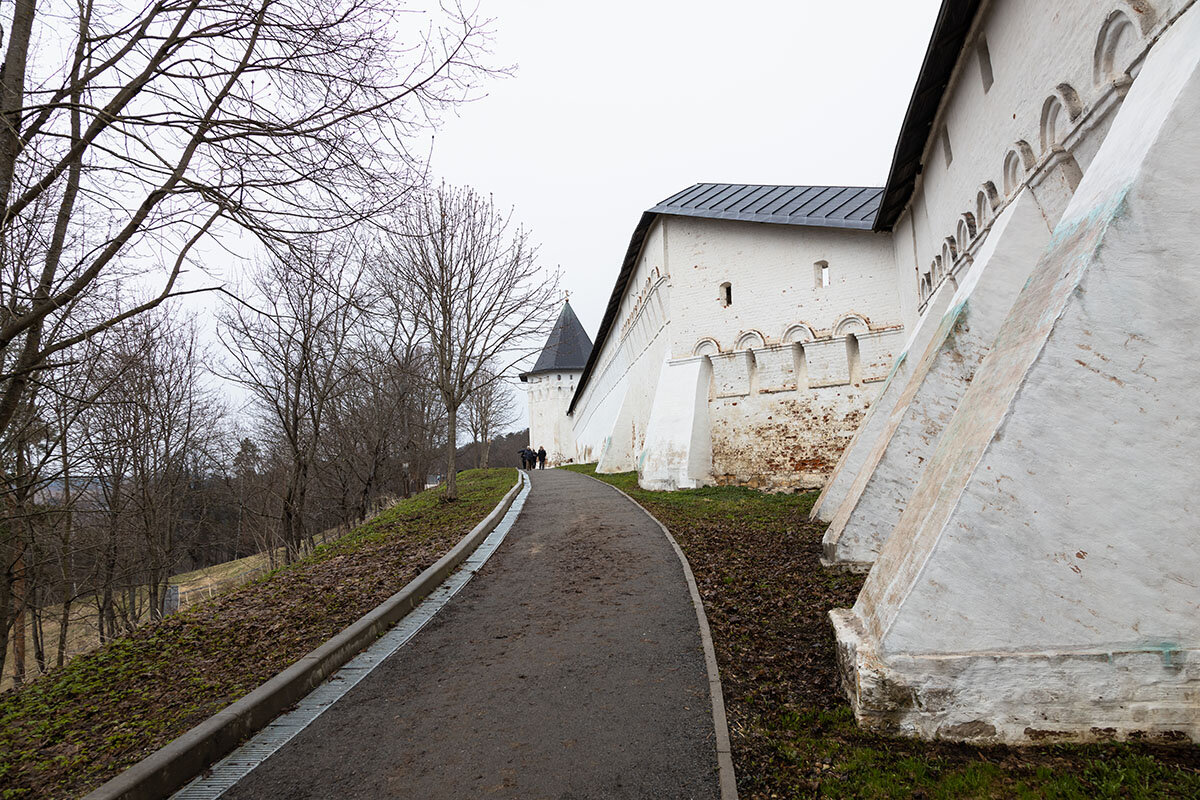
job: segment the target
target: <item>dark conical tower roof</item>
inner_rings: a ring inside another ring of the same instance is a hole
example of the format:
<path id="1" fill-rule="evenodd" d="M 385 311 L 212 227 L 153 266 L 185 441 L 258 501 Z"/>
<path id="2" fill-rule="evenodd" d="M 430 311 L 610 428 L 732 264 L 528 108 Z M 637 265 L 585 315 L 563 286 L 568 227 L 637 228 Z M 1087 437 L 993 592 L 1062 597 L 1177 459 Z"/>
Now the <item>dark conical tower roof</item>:
<path id="1" fill-rule="evenodd" d="M 592 342 L 568 302 L 564 302 L 562 310 L 533 368 L 521 376 L 525 376 L 556 371 L 580 371 L 585 368 L 592 346 Z"/>

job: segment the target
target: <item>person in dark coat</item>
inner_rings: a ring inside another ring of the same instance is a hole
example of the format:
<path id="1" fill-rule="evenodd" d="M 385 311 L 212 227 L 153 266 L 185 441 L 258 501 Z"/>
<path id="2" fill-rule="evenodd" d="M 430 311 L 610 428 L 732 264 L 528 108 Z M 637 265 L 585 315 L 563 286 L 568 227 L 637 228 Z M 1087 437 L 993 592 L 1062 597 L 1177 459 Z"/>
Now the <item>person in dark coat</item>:
<path id="1" fill-rule="evenodd" d="M 543 446 L 539 446 L 539 448 L 536 454 L 539 468 L 544 470 L 546 458 L 546 452 Z"/>
<path id="2" fill-rule="evenodd" d="M 519 451 L 519 455 L 522 469 L 529 469 L 529 454 L 530 452 L 528 447 L 522 447 Z"/>

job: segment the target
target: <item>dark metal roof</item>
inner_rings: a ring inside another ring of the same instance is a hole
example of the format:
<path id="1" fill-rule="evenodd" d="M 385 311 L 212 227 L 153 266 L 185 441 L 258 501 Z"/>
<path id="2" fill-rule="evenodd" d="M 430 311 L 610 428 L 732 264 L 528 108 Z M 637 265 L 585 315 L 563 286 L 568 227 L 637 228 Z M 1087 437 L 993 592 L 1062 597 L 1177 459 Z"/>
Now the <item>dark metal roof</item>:
<path id="1" fill-rule="evenodd" d="M 568 302 L 564 302 L 561 312 L 533 368 L 520 376 L 523 381 L 530 375 L 558 371 L 571 371 L 583 369 L 588 362 L 592 347 L 592 342 Z"/>
<path id="2" fill-rule="evenodd" d="M 874 231 L 884 231 L 892 228 L 910 199 L 917 175 L 921 172 L 921 158 L 930 135 L 933 122 L 975 16 L 981 5 L 981 0 L 943 0 L 896 146 L 889 175 L 878 214 L 874 221 Z"/>
<path id="3" fill-rule="evenodd" d="M 871 230 L 884 191 L 877 187 L 792 186 L 698 183 L 672 196 L 650 209 L 649 213 L 780 224 Z"/>

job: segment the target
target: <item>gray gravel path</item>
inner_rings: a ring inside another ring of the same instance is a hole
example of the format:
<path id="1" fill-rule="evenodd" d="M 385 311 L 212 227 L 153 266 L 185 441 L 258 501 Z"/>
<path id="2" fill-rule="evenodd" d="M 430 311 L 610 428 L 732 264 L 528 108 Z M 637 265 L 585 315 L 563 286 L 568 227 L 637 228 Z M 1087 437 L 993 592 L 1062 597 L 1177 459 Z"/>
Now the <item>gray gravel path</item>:
<path id="1" fill-rule="evenodd" d="M 516 526 L 479 575 L 414 639 L 224 797 L 231 798 L 713 798 L 719 797 L 712 713 L 698 624 L 679 561 L 661 531 L 634 504 L 602 484 L 565 470 L 534 471 L 533 488 Z"/>

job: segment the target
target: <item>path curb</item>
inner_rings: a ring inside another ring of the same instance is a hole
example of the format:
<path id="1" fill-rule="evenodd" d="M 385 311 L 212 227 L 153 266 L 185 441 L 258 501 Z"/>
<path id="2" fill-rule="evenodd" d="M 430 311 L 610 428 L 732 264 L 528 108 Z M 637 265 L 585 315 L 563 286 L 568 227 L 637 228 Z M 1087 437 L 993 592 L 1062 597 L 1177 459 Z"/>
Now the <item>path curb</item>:
<path id="1" fill-rule="evenodd" d="M 168 796 L 239 745 L 300 699 L 401 619 L 465 560 L 499 523 L 525 483 L 519 474 L 516 482 L 492 511 L 440 559 L 399 591 L 345 629 L 274 677 L 86 795 L 83 800 L 152 800 Z"/>
<path id="2" fill-rule="evenodd" d="M 738 795 L 722 689 L 710 628 L 694 576 L 685 554 L 666 526 L 632 497 L 616 486 L 584 473 L 575 473 L 589 478 L 619 493 L 636 506 L 659 527 L 670 543 L 680 561 L 696 613 L 704 652 L 712 703 L 721 800 L 738 800 Z"/>

